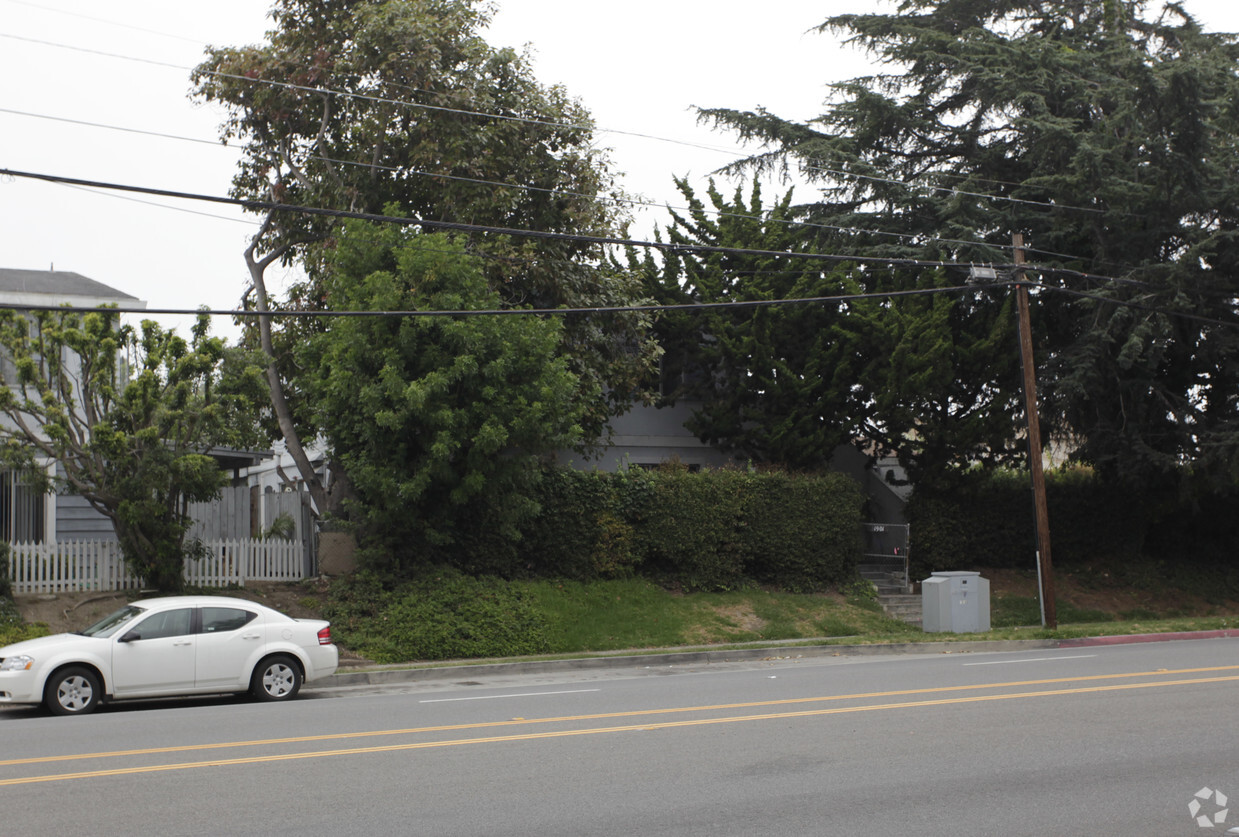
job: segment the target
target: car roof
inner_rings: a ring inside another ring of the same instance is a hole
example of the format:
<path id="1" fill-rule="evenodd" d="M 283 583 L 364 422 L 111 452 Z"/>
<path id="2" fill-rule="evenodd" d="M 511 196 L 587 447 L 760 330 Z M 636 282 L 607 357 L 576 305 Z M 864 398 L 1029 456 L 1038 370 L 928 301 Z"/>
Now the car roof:
<path id="1" fill-rule="evenodd" d="M 144 608 L 185 607 L 234 607 L 278 613 L 269 607 L 249 600 L 232 597 L 207 595 L 189 595 L 185 596 L 167 596 L 135 600 L 129 604 Z"/>

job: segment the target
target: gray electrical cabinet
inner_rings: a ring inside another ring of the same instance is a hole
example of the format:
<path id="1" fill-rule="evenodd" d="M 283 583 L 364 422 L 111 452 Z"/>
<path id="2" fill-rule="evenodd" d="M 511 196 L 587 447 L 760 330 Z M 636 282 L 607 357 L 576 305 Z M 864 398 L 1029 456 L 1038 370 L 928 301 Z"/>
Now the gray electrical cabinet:
<path id="1" fill-rule="evenodd" d="M 924 632 L 950 632 L 959 633 L 988 631 L 990 627 L 990 605 L 989 582 L 976 572 L 957 571 L 953 572 L 934 572 L 929 579 L 922 580 L 922 624 Z"/>

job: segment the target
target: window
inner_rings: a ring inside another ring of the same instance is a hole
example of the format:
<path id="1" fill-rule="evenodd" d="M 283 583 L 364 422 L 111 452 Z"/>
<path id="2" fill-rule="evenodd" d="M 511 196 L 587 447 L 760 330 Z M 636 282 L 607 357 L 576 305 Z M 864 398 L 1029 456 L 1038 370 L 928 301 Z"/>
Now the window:
<path id="1" fill-rule="evenodd" d="M 154 614 L 139 623 L 134 629 L 140 639 L 145 640 L 186 635 L 191 632 L 192 616 L 192 608 L 181 608 Z"/>
<path id="2" fill-rule="evenodd" d="M 118 610 L 96 623 L 79 632 L 81 636 L 106 638 L 111 637 L 120 629 L 145 612 L 142 608 L 129 605 Z"/>
<path id="3" fill-rule="evenodd" d="M 19 471 L 0 471 L 0 540 L 10 543 L 32 542 L 41 544 L 45 539 L 47 496 L 32 487 L 27 476 Z"/>
<path id="4" fill-rule="evenodd" d="M 256 614 L 242 609 L 223 607 L 203 607 L 202 612 L 202 633 L 217 633 L 237 630 L 255 618 Z"/>

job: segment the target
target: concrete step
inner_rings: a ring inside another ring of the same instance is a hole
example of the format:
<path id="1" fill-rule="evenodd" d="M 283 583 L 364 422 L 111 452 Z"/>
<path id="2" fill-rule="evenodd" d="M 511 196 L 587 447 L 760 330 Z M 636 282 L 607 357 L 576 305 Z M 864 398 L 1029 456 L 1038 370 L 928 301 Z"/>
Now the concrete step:
<path id="1" fill-rule="evenodd" d="M 920 621 L 923 617 L 922 612 L 918 609 L 913 609 L 893 607 L 886 607 L 883 612 L 889 617 L 903 621 Z"/>
<path id="2" fill-rule="evenodd" d="M 902 575 L 904 571 L 904 566 L 902 562 L 896 563 L 866 563 L 857 565 L 857 571 L 863 576 L 867 576 L 871 573 L 885 575 L 897 574 Z"/>
<path id="3" fill-rule="evenodd" d="M 876 590 L 878 602 L 887 616 L 918 626 L 922 625 L 922 599 L 920 595 L 909 592 L 905 579 L 902 566 L 869 564 L 857 566 L 861 576 L 870 582 Z"/>
<path id="4" fill-rule="evenodd" d="M 922 627 L 922 615 L 919 613 L 885 613 L 888 618 L 919 627 Z"/>
<path id="5" fill-rule="evenodd" d="M 875 574 L 862 576 L 874 586 L 880 595 L 891 595 L 906 594 L 908 590 L 902 576 L 892 576 L 888 574 Z"/>
<path id="6" fill-rule="evenodd" d="M 884 612 L 891 617 L 919 627 L 922 623 L 922 599 L 920 595 L 906 593 L 902 585 L 897 592 L 884 592 L 879 587 L 878 601 Z"/>

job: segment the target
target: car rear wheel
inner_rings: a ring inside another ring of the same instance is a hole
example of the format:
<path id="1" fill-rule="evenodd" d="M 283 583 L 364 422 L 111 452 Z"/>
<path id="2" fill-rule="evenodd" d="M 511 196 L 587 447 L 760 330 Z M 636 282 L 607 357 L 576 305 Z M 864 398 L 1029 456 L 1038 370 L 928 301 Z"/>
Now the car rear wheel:
<path id="1" fill-rule="evenodd" d="M 289 657 L 281 655 L 265 659 L 256 667 L 251 680 L 251 693 L 257 699 L 263 701 L 278 701 L 291 700 L 298 693 L 302 683 L 302 674 L 295 660 Z"/>
<path id="2" fill-rule="evenodd" d="M 100 702 L 102 695 L 99 679 L 92 670 L 79 666 L 70 666 L 55 672 L 48 681 L 44 693 L 44 702 L 49 711 L 57 715 L 83 715 L 92 712 Z"/>

